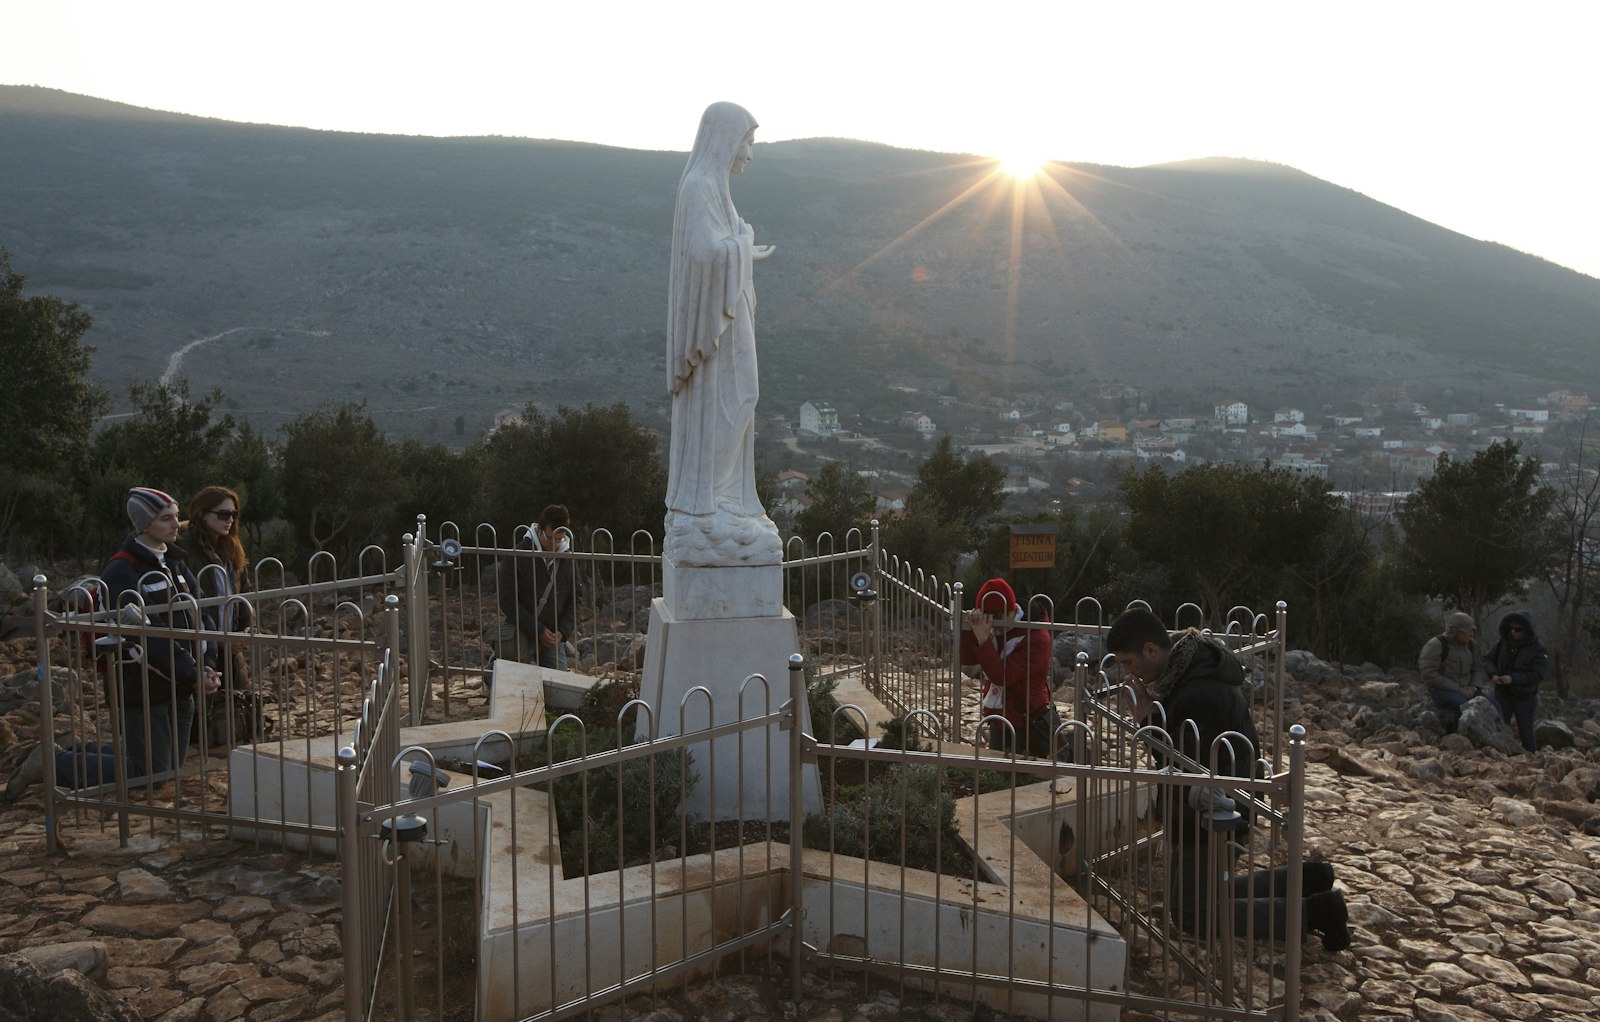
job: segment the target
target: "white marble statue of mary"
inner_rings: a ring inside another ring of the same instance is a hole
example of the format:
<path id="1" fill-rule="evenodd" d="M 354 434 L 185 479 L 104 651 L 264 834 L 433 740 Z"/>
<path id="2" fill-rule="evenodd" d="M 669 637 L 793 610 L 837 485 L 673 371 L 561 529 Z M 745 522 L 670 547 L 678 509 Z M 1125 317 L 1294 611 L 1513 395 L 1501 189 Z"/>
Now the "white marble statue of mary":
<path id="1" fill-rule="evenodd" d="M 667 364 L 672 406 L 665 553 L 675 564 L 698 567 L 781 563 L 781 539 L 756 495 L 753 447 L 758 384 L 754 323 L 753 262 L 766 258 L 774 247 L 755 244 L 753 228 L 739 217 L 731 196 L 728 175 L 741 173 L 751 159 L 756 120 L 734 103 L 720 102 L 707 107 L 678 190 L 672 239 Z"/>

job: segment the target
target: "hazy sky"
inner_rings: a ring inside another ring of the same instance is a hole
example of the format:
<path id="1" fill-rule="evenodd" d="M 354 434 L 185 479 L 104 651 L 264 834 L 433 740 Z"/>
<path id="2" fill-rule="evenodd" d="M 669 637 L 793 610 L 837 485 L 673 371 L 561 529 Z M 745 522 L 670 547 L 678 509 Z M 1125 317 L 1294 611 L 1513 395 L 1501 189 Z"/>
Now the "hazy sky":
<path id="1" fill-rule="evenodd" d="M 148 107 L 239 120 L 340 130 L 438 135 L 487 134 L 584 140 L 635 148 L 688 150 L 704 105 L 726 98 L 748 107 L 762 123 L 759 141 L 836 135 L 923 149 L 1133 165 L 1217 155 L 1284 163 L 1471 236 L 1497 241 L 1600 277 L 1600 199 L 1596 199 L 1600 4 L 1594 0 L 1370 0 L 938 2 L 903 3 L 868 0 L 712 5 L 647 2 L 357 2 L 353 0 L 129 3 L 124 0 L 10 0 L 0 41 L 0 83 L 43 85 Z"/>

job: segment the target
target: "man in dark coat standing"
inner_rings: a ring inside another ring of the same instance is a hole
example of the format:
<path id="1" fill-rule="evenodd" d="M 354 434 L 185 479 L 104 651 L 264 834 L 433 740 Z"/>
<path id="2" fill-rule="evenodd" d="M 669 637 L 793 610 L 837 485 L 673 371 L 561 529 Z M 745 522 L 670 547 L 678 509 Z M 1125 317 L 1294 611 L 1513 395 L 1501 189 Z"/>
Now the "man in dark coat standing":
<path id="1" fill-rule="evenodd" d="M 1529 754 L 1537 751 L 1534 729 L 1539 686 L 1548 671 L 1549 661 L 1548 652 L 1535 633 L 1531 613 L 1524 609 L 1507 613 L 1498 624 L 1499 639 L 1483 658 L 1482 665 L 1493 685 L 1493 699 L 1505 722 L 1515 717 L 1520 743 Z"/>
<path id="2" fill-rule="evenodd" d="M 517 548 L 531 553 L 502 557 L 498 570 L 498 603 L 507 620 L 516 626 L 518 638 L 516 659 L 563 671 L 568 666 L 564 643 L 575 637 L 577 593 L 574 561 L 562 555 L 570 550 L 570 515 L 564 504 L 547 505 Z"/>
<path id="3" fill-rule="evenodd" d="M 1251 777 L 1260 743 L 1243 694 L 1244 673 L 1232 653 L 1223 644 L 1191 628 L 1173 638 L 1153 612 L 1135 607 L 1116 617 L 1106 635 L 1106 649 L 1114 655 L 1132 692 L 1134 721 L 1161 725 L 1173 739 L 1172 748 L 1218 777 Z M 1180 802 L 1168 810 L 1169 909 L 1177 923 L 1189 932 L 1203 933 L 1223 892 L 1212 890 L 1212 878 L 1231 867 L 1236 852 L 1228 834 L 1222 833 L 1224 817 L 1240 820 L 1223 787 L 1173 786 L 1164 795 Z M 1255 933 L 1259 939 L 1282 938 L 1287 929 L 1287 869 L 1283 867 L 1234 880 L 1232 934 Z M 1342 891 L 1334 890 L 1333 868 L 1325 862 L 1302 864 L 1303 922 L 1307 931 L 1319 933 L 1327 950 L 1338 951 L 1349 947 L 1348 914 Z M 1213 838 L 1219 841 L 1228 862 L 1213 864 Z"/>

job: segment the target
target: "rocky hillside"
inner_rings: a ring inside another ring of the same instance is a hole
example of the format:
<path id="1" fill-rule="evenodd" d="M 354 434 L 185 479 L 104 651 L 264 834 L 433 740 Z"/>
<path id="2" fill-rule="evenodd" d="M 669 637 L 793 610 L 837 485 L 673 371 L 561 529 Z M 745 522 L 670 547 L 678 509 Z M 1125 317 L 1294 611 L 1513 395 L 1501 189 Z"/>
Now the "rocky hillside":
<path id="1" fill-rule="evenodd" d="M 1314 855 L 1332 861 L 1349 898 L 1355 942 L 1347 953 L 1327 954 L 1312 940 L 1305 955 L 1306 1019 L 1588 1022 L 1600 1009 L 1600 703 L 1545 703 L 1546 735 L 1561 745 L 1530 756 L 1499 752 L 1494 735 L 1441 738 L 1416 730 L 1421 688 L 1414 672 L 1333 667 L 1294 653 L 1289 716 L 1311 731 L 1309 842 Z M 45 856 L 37 787 L 0 809 L 0 987 L 31 974 L 4 953 L 52 947 L 56 962 L 76 963 L 105 989 L 150 1019 L 332 1020 L 340 1018 L 336 882 L 330 868 L 212 840 L 179 841 L 137 835 L 130 850 L 117 850 L 113 834 L 70 828 L 66 855 Z M 899 998 L 889 989 L 812 980 L 800 1005 L 779 1002 L 783 984 L 762 976 L 725 978 L 665 999 L 638 1017 L 664 1022 L 695 1018 L 916 1019 L 955 1022 L 949 1006 Z M 17 762 L 38 733 L 26 707 L 0 702 L 0 778 Z M 30 643 L 0 643 L 0 678 L 32 673 Z M 28 679 L 13 679 L 4 687 L 22 691 Z"/>
<path id="2" fill-rule="evenodd" d="M 1308 830 L 1314 852 L 1335 863 L 1339 882 L 1349 891 L 1355 942 L 1349 954 L 1318 957 L 1308 968 L 1307 1017 L 1353 1019 L 1417 1018 L 1441 1022 L 1499 1019 L 1577 1020 L 1594 1018 L 1600 1004 L 1600 735 L 1597 701 L 1545 702 L 1542 711 L 1550 736 L 1568 732 L 1572 745 L 1527 756 L 1417 730 L 1422 687 L 1414 671 L 1382 672 L 1370 666 L 1338 671 L 1307 658 L 1298 663 L 1298 718 L 1311 732 Z M 1509 729 L 1483 741 L 1515 747 Z"/>

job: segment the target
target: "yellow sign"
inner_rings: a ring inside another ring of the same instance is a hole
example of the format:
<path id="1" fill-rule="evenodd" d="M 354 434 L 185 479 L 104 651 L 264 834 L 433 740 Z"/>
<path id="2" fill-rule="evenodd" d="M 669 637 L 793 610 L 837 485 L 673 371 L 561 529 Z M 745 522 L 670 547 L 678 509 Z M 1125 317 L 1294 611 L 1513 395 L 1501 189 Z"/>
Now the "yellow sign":
<path id="1" fill-rule="evenodd" d="M 1048 525 L 1013 525 L 1010 529 L 1010 569 L 1041 568 L 1052 568 L 1056 566 L 1057 527 Z"/>

